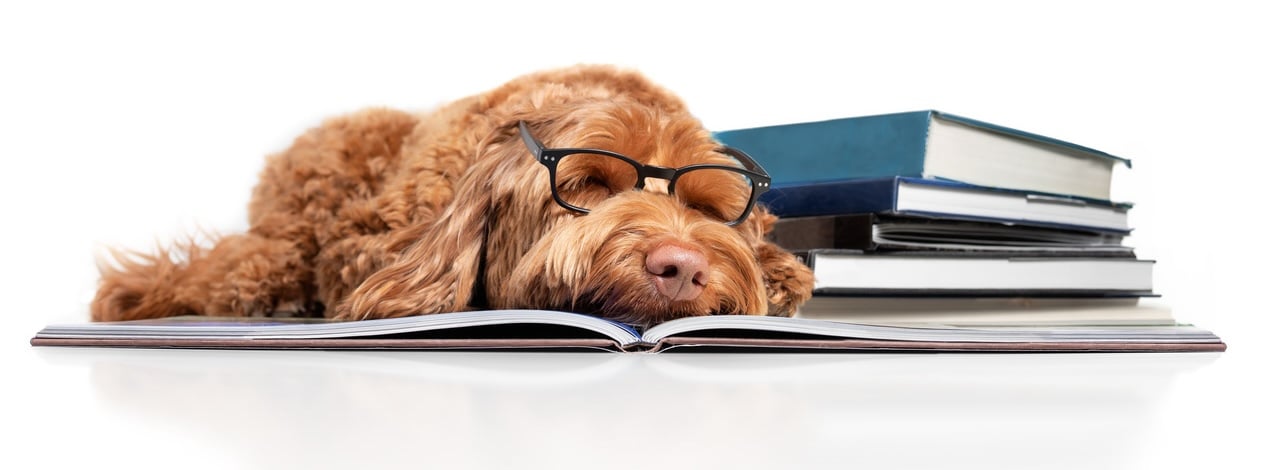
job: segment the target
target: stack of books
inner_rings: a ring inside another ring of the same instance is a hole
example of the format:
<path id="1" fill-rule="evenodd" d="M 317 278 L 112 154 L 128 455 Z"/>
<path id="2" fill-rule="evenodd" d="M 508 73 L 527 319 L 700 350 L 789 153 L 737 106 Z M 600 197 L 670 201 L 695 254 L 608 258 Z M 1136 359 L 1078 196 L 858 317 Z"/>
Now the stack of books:
<path id="1" fill-rule="evenodd" d="M 1114 170 L 1132 165 L 1129 160 L 1073 143 L 937 111 L 922 111 L 724 131 L 715 134 L 721 142 L 751 154 L 773 175 L 772 189 L 761 198 L 780 218 L 773 235 L 777 243 L 800 254 L 816 272 L 814 299 L 803 306 L 800 317 L 866 323 L 926 323 L 960 325 L 1174 325 L 1171 310 L 1154 299 L 1153 260 L 1138 259 L 1132 248 L 1123 244 L 1131 229 L 1127 217 L 1132 204 L 1113 200 L 1111 190 Z"/>

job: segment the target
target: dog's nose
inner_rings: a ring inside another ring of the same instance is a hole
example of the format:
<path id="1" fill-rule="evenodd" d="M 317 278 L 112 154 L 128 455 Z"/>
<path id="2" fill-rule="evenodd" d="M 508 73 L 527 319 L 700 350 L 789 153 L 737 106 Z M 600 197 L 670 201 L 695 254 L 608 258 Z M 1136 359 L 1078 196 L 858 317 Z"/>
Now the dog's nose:
<path id="1" fill-rule="evenodd" d="M 704 254 L 695 249 L 671 243 L 664 243 L 654 248 L 647 253 L 645 262 L 647 271 L 652 274 L 658 291 L 664 296 L 676 301 L 688 301 L 697 298 L 704 289 L 709 268 L 707 259 Z"/>

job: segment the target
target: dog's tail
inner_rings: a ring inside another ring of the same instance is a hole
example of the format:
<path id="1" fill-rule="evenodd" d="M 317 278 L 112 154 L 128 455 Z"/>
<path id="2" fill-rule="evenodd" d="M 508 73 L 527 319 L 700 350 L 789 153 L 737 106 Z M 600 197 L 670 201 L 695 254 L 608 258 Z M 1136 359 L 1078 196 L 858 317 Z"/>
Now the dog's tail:
<path id="1" fill-rule="evenodd" d="M 173 249 L 158 246 L 155 253 L 149 253 L 111 249 L 109 253 L 97 261 L 101 279 L 97 293 L 90 305 L 91 317 L 93 321 L 110 321 L 144 319 L 198 313 L 193 306 L 183 305 L 175 287 L 183 283 L 185 270 L 190 260 L 202 258 L 205 250 L 191 239 L 178 243 Z"/>
<path id="2" fill-rule="evenodd" d="M 296 247 L 287 241 L 264 238 L 251 234 L 239 234 L 219 238 L 209 245 L 190 238 L 175 243 L 169 248 L 159 246 L 154 253 L 112 250 L 98 261 L 101 278 L 97 293 L 90 305 L 91 317 L 93 321 L 118 321 L 185 315 L 235 316 L 268 315 L 287 309 L 295 314 L 306 313 L 314 305 L 310 300 L 314 291 L 311 273 Z"/>

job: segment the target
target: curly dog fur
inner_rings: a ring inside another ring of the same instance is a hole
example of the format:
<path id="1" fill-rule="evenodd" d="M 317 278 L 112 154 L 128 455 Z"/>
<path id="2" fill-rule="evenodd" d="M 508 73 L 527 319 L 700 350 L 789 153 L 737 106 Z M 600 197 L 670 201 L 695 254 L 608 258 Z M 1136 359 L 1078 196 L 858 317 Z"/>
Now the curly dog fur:
<path id="1" fill-rule="evenodd" d="M 633 72 L 604 66 L 582 66 L 522 76 L 488 93 L 462 99 L 420 116 L 389 109 L 372 109 L 329 120 L 297 138 L 290 148 L 268 158 L 249 207 L 249 232 L 216 238 L 210 246 L 188 244 L 157 254 L 117 254 L 112 262 L 102 263 L 102 280 L 90 310 L 95 321 L 126 320 L 189 314 L 221 316 L 283 315 L 367 319 L 489 308 L 546 308 L 579 311 L 644 325 L 682 316 L 717 314 L 791 315 L 810 296 L 813 275 L 791 255 L 763 238 L 776 218 L 758 207 L 744 223 L 729 227 L 702 214 L 648 181 L 645 190 L 618 192 L 588 214 L 572 213 L 553 202 L 547 174 L 523 144 L 516 125 L 525 120 L 549 147 L 601 148 L 628 155 L 646 164 L 676 167 L 698 163 L 729 163 L 709 134 L 674 95 Z M 698 296 L 665 294 L 661 274 L 646 265 L 668 249 L 703 262 Z"/>

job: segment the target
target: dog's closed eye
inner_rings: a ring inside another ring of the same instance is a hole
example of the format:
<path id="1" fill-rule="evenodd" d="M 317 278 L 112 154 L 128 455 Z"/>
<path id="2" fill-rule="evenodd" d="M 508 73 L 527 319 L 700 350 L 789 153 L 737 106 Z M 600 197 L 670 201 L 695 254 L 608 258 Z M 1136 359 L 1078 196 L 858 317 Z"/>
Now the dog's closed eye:
<path id="1" fill-rule="evenodd" d="M 624 162 L 610 157 L 592 154 L 572 154 L 561 158 L 556 169 L 557 194 L 565 201 L 575 206 L 589 210 L 614 194 L 632 189 L 636 181 L 635 172 L 631 166 Z"/>
<path id="2" fill-rule="evenodd" d="M 694 170 L 682 175 L 675 184 L 674 193 L 685 205 L 715 220 L 731 220 L 736 218 L 744 209 L 752 195 L 752 182 L 740 174 L 721 170 Z"/>

